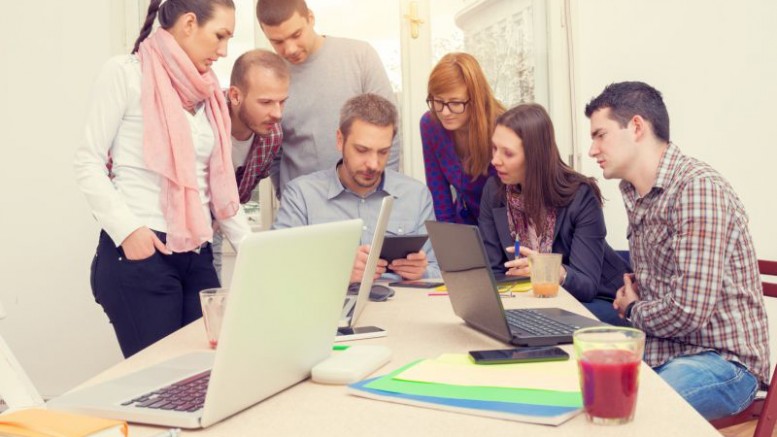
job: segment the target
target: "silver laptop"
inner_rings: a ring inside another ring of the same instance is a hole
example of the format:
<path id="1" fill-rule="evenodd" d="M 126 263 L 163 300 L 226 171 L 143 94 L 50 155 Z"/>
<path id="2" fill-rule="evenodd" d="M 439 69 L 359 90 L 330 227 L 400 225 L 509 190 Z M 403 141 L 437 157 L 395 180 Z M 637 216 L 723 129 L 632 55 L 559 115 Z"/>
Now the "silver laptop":
<path id="1" fill-rule="evenodd" d="M 71 392 L 48 402 L 49 407 L 141 423 L 188 428 L 208 427 L 308 377 L 313 366 L 330 356 L 333 341 L 362 228 L 362 220 L 348 221 L 255 233 L 248 236 L 240 246 L 217 350 L 187 354 L 115 380 Z M 150 399 L 138 401 L 148 394 L 184 380 L 187 385 L 197 384 L 203 387 L 204 401 L 173 406 Z M 304 274 L 300 274 L 299 264 L 290 260 L 306 259 Z M 202 344 L 207 344 L 203 327 Z"/>
<path id="2" fill-rule="evenodd" d="M 504 310 L 493 273 L 477 226 L 427 221 L 426 225 L 442 274 L 454 312 L 472 327 L 504 342 L 520 346 L 543 346 L 566 343 L 572 343 L 572 335 L 574 331 L 583 327 L 607 325 L 599 321 L 558 308 L 522 309 Z"/>
<path id="3" fill-rule="evenodd" d="M 378 220 L 375 226 L 375 232 L 372 237 L 372 241 L 370 244 L 370 253 L 367 257 L 367 262 L 364 268 L 364 275 L 359 286 L 359 291 L 355 294 L 350 294 L 346 296 L 342 317 L 340 320 L 340 327 L 350 327 L 355 325 L 368 301 L 374 280 L 375 274 L 380 256 L 380 251 L 383 246 L 383 240 L 386 235 L 386 230 L 391 213 L 391 209 L 394 204 L 394 197 L 389 195 L 383 198 L 378 215 Z"/>
<path id="4" fill-rule="evenodd" d="M 373 327 L 366 327 L 362 329 L 356 327 L 356 323 L 363 311 L 369 299 L 370 292 L 372 288 L 376 269 L 393 205 L 394 196 L 388 195 L 383 198 L 368 256 L 363 275 L 357 294 L 346 296 L 344 307 L 337 334 L 336 341 L 344 341 L 368 337 L 385 336 L 385 330 Z"/>

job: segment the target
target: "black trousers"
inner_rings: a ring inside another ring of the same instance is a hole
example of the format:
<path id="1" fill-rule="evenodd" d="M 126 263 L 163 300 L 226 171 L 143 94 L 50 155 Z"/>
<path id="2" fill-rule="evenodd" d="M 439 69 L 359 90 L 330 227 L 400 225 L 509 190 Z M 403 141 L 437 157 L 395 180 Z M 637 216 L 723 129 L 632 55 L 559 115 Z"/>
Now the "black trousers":
<path id="1" fill-rule="evenodd" d="M 109 236 L 103 231 L 100 235 L 98 246 L 91 267 L 91 286 L 95 299 L 103 308 L 113 326 L 123 354 L 126 358 L 202 316 L 199 295 L 199 290 L 220 286 L 214 267 L 211 245 L 207 244 L 199 252 L 175 253 L 171 255 L 165 255 L 157 251 L 151 257 L 141 260 L 127 260 L 121 248 L 116 246 Z M 157 232 L 162 242 L 166 241 L 166 234 Z"/>

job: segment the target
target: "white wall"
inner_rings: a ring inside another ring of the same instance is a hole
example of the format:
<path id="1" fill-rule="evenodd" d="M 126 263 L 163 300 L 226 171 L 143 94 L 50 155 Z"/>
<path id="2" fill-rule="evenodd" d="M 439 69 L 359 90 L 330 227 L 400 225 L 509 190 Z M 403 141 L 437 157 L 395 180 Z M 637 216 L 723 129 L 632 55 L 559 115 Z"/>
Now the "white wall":
<path id="1" fill-rule="evenodd" d="M 93 301 L 88 280 L 89 264 L 93 254 L 98 230 L 75 183 L 71 164 L 74 149 L 80 140 L 92 83 L 102 63 L 113 54 L 121 50 L 124 35 L 123 0 L 37 0 L 17 2 L 0 13 L 0 53 L 3 61 L 0 76 L 2 170 L 0 174 L 0 186 L 3 212 L 0 216 L 3 247 L 0 263 L 0 297 L 9 316 L 0 322 L 0 332 L 45 397 L 60 393 L 119 360 L 121 356 L 111 327 L 101 308 Z"/>
<path id="2" fill-rule="evenodd" d="M 727 0 L 573 0 L 576 11 L 574 24 L 577 91 L 575 95 L 579 130 L 576 136 L 583 153 L 583 172 L 601 178 L 601 172 L 592 159 L 586 157 L 590 142 L 588 121 L 583 114 L 585 104 L 609 83 L 627 80 L 642 80 L 662 91 L 670 115 L 672 140 L 686 153 L 709 163 L 726 177 L 738 193 L 750 215 L 750 226 L 759 258 L 777 259 L 777 233 L 774 229 L 777 206 L 773 193 L 775 164 L 777 160 L 777 138 L 773 131 L 777 105 L 777 3 L 773 0 L 749 0 L 738 2 Z M 605 212 L 610 244 L 617 248 L 626 249 L 626 218 L 617 184 L 611 180 L 603 185 L 607 202 Z"/>
<path id="3" fill-rule="evenodd" d="M 102 63 L 113 54 L 122 52 L 126 25 L 124 0 L 40 0 L 15 3 L 12 10 L 0 15 L 0 52 L 4 68 L 0 68 L 0 147 L 2 152 L 0 229 L 5 231 L 0 259 L 0 297 L 9 315 L 0 324 L 0 334 L 5 338 L 44 395 L 55 395 L 121 359 L 112 329 L 100 307 L 92 299 L 87 277 L 98 230 L 73 180 L 72 153 L 80 140 L 92 83 Z M 663 92 L 672 118 L 672 138 L 685 151 L 708 162 L 723 173 L 736 188 L 750 214 L 752 231 L 760 258 L 777 259 L 777 234 L 770 226 L 777 213 L 770 179 L 777 156 L 777 141 L 771 133 L 777 99 L 777 3 L 772 0 L 723 1 L 719 0 L 573 0 L 573 15 L 576 77 L 577 139 L 586 153 L 589 142 L 588 121 L 583 115 L 583 105 L 609 82 L 638 79 L 650 83 Z M 617 248 L 627 248 L 622 200 L 614 182 L 603 184 L 608 201 L 605 211 L 611 244 Z M 583 172 L 602 177 L 594 162 L 583 156 Z"/>

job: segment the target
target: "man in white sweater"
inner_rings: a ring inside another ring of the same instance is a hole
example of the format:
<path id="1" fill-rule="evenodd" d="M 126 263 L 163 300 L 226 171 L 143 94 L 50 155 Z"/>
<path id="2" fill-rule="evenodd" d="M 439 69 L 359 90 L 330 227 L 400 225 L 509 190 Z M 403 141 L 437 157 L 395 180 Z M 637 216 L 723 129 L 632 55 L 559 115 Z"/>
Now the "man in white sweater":
<path id="1" fill-rule="evenodd" d="M 271 175 L 277 190 L 281 193 L 287 182 L 297 177 L 333 167 L 341 157 L 335 146 L 338 124 L 339 109 L 351 97 L 365 93 L 374 93 L 396 103 L 387 74 L 375 50 L 366 42 L 349 39 L 319 35 L 314 31 L 315 17 L 303 0 L 259 0 L 257 4 L 257 17 L 264 33 L 277 53 L 288 61 L 292 77 L 282 123 L 283 131 L 283 144 L 278 163 Z M 387 166 L 398 171 L 400 146 L 397 134 L 393 141 L 390 156 Z"/>

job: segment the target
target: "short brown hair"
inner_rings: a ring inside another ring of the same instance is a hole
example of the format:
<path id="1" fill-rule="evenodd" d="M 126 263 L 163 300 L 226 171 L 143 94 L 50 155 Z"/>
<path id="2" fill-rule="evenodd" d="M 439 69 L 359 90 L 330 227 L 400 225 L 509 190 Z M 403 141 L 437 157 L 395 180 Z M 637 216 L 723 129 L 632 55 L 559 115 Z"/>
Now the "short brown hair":
<path id="1" fill-rule="evenodd" d="M 395 105 L 385 98 L 375 94 L 370 93 L 366 93 L 350 98 L 343 106 L 340 113 L 340 122 L 339 129 L 345 139 L 350 132 L 351 127 L 355 120 L 361 120 L 365 122 L 376 126 L 383 127 L 392 126 L 393 130 L 392 138 L 397 132 L 397 111 Z"/>
<path id="2" fill-rule="evenodd" d="M 298 12 L 303 17 L 307 19 L 309 10 L 306 4 L 305 0 L 258 0 L 256 8 L 256 15 L 260 25 L 277 26 L 286 21 L 293 16 L 294 12 Z"/>
<path id="3" fill-rule="evenodd" d="M 230 85 L 235 86 L 245 92 L 247 85 L 246 80 L 246 76 L 252 67 L 260 67 L 271 71 L 277 77 L 283 79 L 289 79 L 290 75 L 288 67 L 284 60 L 277 54 L 268 50 L 262 49 L 256 49 L 243 53 L 235 62 L 231 74 Z"/>

